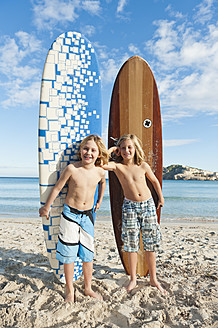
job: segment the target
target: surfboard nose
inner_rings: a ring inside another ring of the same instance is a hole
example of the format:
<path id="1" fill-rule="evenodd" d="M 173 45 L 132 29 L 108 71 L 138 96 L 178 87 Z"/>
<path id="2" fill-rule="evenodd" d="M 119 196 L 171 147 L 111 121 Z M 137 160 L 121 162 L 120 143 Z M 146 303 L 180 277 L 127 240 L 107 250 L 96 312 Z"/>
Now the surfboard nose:
<path id="1" fill-rule="evenodd" d="M 135 55 L 131 57 L 129 58 L 131 59 L 142 59 L 139 55 Z"/>

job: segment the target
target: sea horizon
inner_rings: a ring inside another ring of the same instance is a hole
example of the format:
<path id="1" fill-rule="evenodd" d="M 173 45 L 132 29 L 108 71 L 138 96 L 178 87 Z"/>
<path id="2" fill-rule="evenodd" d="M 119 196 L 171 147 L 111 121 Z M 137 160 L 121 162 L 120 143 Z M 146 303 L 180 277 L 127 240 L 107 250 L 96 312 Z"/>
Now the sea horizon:
<path id="1" fill-rule="evenodd" d="M 37 176 L 33 175 L 27 175 L 29 176 L 22 175 L 16 176 L 18 175 L 1 175 L 0 173 L 0 178 L 31 178 L 35 179 L 38 178 L 39 180 L 39 173 Z M 175 166 L 181 166 L 188 167 L 194 169 L 201 170 L 209 172 L 218 173 L 218 170 L 215 171 L 213 170 L 204 169 L 191 166 L 183 164 L 169 164 L 171 165 L 163 166 L 163 169 L 168 167 Z M 206 181 L 213 181 L 211 180 L 203 180 Z M 163 180 L 167 180 L 169 179 L 164 179 L 163 177 Z M 168 180 L 172 180 L 174 179 L 170 179 Z M 199 180 L 194 180 L 197 181 Z M 108 179 L 107 177 L 106 179 Z M 201 181 L 203 181 L 202 179 Z"/>
<path id="2" fill-rule="evenodd" d="M 218 222 L 218 181 L 202 181 L 196 180 L 192 181 L 176 180 L 163 180 L 163 194 L 165 199 L 165 203 L 161 214 L 161 220 L 189 220 L 212 221 Z M 39 181 L 39 177 L 0 177 L 0 217 L 15 218 L 15 217 L 24 218 L 34 218 L 38 217 L 38 210 L 40 206 Z M 97 213 L 97 217 L 106 219 L 111 218 L 109 190 L 109 184 L 107 178 L 106 189 L 101 206 Z"/>

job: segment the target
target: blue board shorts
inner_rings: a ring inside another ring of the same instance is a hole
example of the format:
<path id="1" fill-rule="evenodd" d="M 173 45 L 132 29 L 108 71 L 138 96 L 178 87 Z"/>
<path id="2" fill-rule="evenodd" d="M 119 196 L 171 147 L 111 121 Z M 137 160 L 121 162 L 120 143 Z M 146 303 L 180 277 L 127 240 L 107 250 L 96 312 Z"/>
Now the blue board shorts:
<path id="1" fill-rule="evenodd" d="M 146 251 L 157 251 L 160 245 L 161 237 L 160 227 L 157 221 L 156 209 L 154 204 L 153 197 L 145 201 L 132 201 L 125 198 L 123 203 L 122 212 L 122 233 L 121 237 L 124 245 L 123 250 L 127 252 L 138 252 L 139 246 L 140 230 L 141 230 L 144 249 Z"/>
<path id="2" fill-rule="evenodd" d="M 94 232 L 93 213 L 93 209 L 85 211 L 80 211 L 65 204 L 62 213 L 60 223 L 60 232 L 58 238 L 58 242 L 57 246 L 56 257 L 60 262 L 65 263 L 73 263 L 78 256 L 83 262 L 90 262 L 93 260 L 94 252 Z"/>

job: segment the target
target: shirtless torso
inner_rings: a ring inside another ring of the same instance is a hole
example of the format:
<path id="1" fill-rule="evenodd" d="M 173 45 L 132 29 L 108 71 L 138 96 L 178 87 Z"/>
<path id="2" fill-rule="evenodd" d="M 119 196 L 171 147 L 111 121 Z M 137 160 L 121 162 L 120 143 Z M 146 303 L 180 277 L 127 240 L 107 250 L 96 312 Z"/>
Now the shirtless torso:
<path id="1" fill-rule="evenodd" d="M 65 168 L 59 179 L 54 187 L 51 192 L 47 200 L 45 205 L 40 208 L 39 211 L 40 216 L 44 216 L 49 217 L 49 211 L 50 207 L 66 183 L 68 184 L 68 192 L 65 201 L 66 204 L 81 211 L 89 210 L 93 207 L 95 191 L 99 182 L 98 198 L 97 203 L 95 207 L 95 211 L 99 208 L 102 201 L 105 188 L 106 184 L 105 178 L 105 174 L 103 168 L 94 165 L 96 161 L 99 156 L 99 150 L 97 144 L 91 139 L 86 142 L 82 145 L 80 152 L 81 157 L 81 161 L 70 164 Z"/>
<path id="2" fill-rule="evenodd" d="M 97 185 L 100 183 L 100 188 L 104 180 L 104 171 L 102 168 L 94 166 L 89 168 L 82 166 L 81 162 L 77 162 L 69 165 L 68 168 L 67 173 L 69 176 L 67 183 L 68 183 L 68 192 L 66 198 L 65 203 L 71 207 L 75 208 L 82 211 L 90 209 L 93 207 L 94 200 L 94 196 Z"/>
<path id="3" fill-rule="evenodd" d="M 66 204 L 81 211 L 89 210 L 93 207 L 94 201 L 94 197 L 97 185 L 99 184 L 98 199 L 96 204 L 95 211 L 99 208 L 102 201 L 103 196 L 106 184 L 104 170 L 100 167 L 96 167 L 93 163 L 85 165 L 81 161 L 68 165 L 63 172 L 48 198 L 46 204 L 39 210 L 40 216 L 46 216 L 48 217 L 49 209 L 54 200 L 67 182 L 68 186 L 68 192 L 65 201 Z"/>
<path id="4" fill-rule="evenodd" d="M 150 190 L 147 185 L 145 177 L 146 173 L 148 169 L 148 166 L 144 161 L 140 166 L 136 165 L 126 165 L 119 163 L 116 164 L 116 167 L 114 171 L 118 178 L 121 184 L 122 188 L 124 192 L 124 195 L 127 199 L 135 201 L 144 201 L 150 198 L 151 194 Z"/>

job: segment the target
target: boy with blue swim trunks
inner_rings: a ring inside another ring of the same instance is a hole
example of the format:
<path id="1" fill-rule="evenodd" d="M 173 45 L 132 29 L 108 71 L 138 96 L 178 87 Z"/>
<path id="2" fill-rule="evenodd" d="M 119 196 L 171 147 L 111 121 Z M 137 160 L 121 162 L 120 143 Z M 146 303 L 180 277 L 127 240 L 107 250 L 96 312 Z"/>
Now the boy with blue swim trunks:
<path id="1" fill-rule="evenodd" d="M 156 260 L 155 251 L 159 248 L 161 238 L 160 229 L 157 219 L 156 210 L 152 196 L 147 184 L 145 177 L 149 179 L 153 186 L 159 198 L 157 208 L 164 205 L 164 200 L 159 182 L 152 171 L 150 167 L 144 160 L 145 155 L 143 151 L 141 142 L 136 135 L 128 134 L 120 137 L 115 147 L 109 148 L 109 154 L 114 153 L 116 161 L 112 161 L 107 164 L 102 166 L 105 170 L 113 171 L 116 175 L 122 187 L 124 195 L 124 199 L 122 211 L 122 239 L 124 247 L 124 251 L 128 252 L 129 265 L 130 269 L 130 281 L 127 287 L 127 291 L 129 292 L 136 287 L 136 279 L 137 253 L 139 249 L 139 236 L 141 230 L 143 243 L 149 270 L 150 278 L 150 285 L 156 287 L 161 293 L 166 294 L 166 292 L 157 280 L 156 271 Z"/>
<path id="2" fill-rule="evenodd" d="M 96 187 L 99 183 L 98 201 L 95 207 L 95 211 L 100 208 L 106 184 L 104 171 L 100 166 L 103 162 L 105 165 L 108 161 L 108 152 L 100 137 L 93 135 L 88 135 L 81 143 L 79 153 L 80 161 L 68 165 L 61 175 L 48 198 L 46 203 L 39 211 L 39 215 L 48 217 L 50 207 L 55 199 L 67 182 L 68 190 L 60 222 L 60 230 L 56 256 L 58 260 L 64 263 L 64 270 L 66 282 L 66 293 L 65 302 L 69 302 L 74 301 L 74 289 L 73 285 L 74 267 L 74 262 L 78 255 L 83 261 L 83 269 L 85 285 L 85 295 L 100 299 L 103 298 L 92 290 L 91 285 L 93 266 L 94 244 L 93 204 Z"/>

